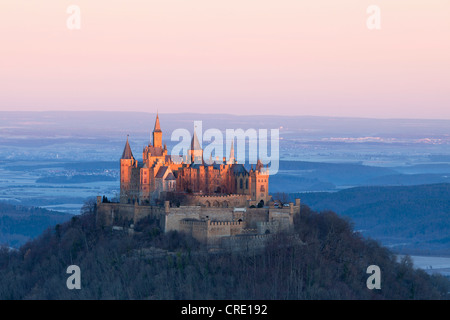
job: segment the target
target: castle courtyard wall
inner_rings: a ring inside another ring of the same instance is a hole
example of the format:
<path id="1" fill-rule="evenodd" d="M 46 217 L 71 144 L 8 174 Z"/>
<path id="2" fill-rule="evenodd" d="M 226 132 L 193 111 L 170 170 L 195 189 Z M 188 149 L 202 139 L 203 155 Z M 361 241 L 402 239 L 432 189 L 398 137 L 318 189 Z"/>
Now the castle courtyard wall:
<path id="1" fill-rule="evenodd" d="M 127 227 L 148 216 L 158 219 L 163 232 L 176 231 L 183 232 L 192 236 L 209 247 L 230 246 L 239 243 L 243 245 L 252 247 L 260 245 L 266 241 L 268 235 L 273 235 L 285 231 L 290 232 L 293 228 L 293 216 L 300 212 L 300 202 L 296 200 L 296 205 L 291 203 L 289 207 L 273 208 L 229 208 L 205 207 L 196 205 L 188 206 L 170 207 L 169 201 L 165 202 L 164 206 L 154 206 L 133 204 L 109 203 L 101 203 L 101 199 L 97 199 L 97 223 L 101 225 Z"/>

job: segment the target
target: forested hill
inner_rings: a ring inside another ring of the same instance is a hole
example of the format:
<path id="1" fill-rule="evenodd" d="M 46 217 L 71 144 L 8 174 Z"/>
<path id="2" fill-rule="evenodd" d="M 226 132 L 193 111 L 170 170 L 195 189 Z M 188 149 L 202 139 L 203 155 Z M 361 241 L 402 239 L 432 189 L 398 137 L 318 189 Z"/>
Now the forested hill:
<path id="1" fill-rule="evenodd" d="M 157 221 L 149 219 L 140 221 L 134 228 L 140 233 L 132 236 L 122 232 L 95 226 L 95 206 L 81 216 L 74 216 L 70 221 L 47 230 L 38 238 L 21 247 L 19 251 L 0 250 L 0 299 L 448 299 L 449 281 L 441 276 L 429 276 L 423 271 L 413 269 L 411 260 L 407 257 L 398 263 L 394 254 L 374 241 L 366 240 L 358 233 L 354 232 L 349 223 L 332 212 L 315 213 L 303 205 L 301 214 L 295 217 L 295 231 L 304 244 L 282 235 L 270 242 L 263 251 L 239 253 L 225 252 L 210 254 L 196 241 L 177 232 L 160 233 Z M 81 290 L 70 290 L 65 286 L 68 276 L 66 272 L 69 265 L 79 265 L 81 273 Z M 367 269 L 372 264 L 381 268 L 381 289 L 368 290 L 366 282 L 369 276 Z"/>
<path id="2" fill-rule="evenodd" d="M 303 203 L 308 205 L 315 210 L 332 210 L 341 215 L 349 217 L 354 222 L 356 230 L 361 230 L 363 234 L 380 240 L 385 244 L 394 245 L 396 249 L 423 254 L 439 254 L 450 255 L 450 184 L 432 184 L 428 185 L 388 187 L 358 187 L 342 190 L 338 192 L 326 192 L 291 194 L 291 198 L 300 197 Z"/>
<path id="3" fill-rule="evenodd" d="M 29 240 L 39 235 L 50 226 L 52 226 L 67 221 L 73 216 L 70 214 L 52 211 L 36 207 L 29 207 L 13 205 L 2 202 L 0 202 L 0 244 L 8 244 L 8 246 L 18 248 Z"/>

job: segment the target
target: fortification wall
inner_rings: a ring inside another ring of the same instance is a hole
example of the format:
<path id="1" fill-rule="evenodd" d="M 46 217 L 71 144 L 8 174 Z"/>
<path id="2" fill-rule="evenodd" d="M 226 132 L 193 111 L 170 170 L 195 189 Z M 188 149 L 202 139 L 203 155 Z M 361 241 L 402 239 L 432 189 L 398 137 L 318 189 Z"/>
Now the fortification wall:
<path id="1" fill-rule="evenodd" d="M 237 251 L 246 251 L 264 248 L 268 241 L 272 239 L 273 235 L 270 234 L 266 235 L 245 235 L 226 237 L 220 239 L 219 247 L 226 250 Z"/>
<path id="2" fill-rule="evenodd" d="M 193 220 L 183 220 L 179 221 L 179 231 L 182 232 L 192 235 L 192 237 L 203 243 L 206 243 L 207 241 L 208 230 L 207 221 Z"/>
<path id="3" fill-rule="evenodd" d="M 96 221 L 98 225 L 110 226 L 114 225 L 127 227 L 131 224 L 135 224 L 140 220 L 148 216 L 150 216 L 159 219 L 164 212 L 164 208 L 160 207 L 152 206 L 142 206 L 129 204 L 113 203 L 97 203 L 97 214 Z"/>
<path id="4" fill-rule="evenodd" d="M 200 217 L 203 219 L 209 219 L 213 221 L 232 221 L 233 219 L 233 208 L 222 208 L 200 207 Z"/>
<path id="5" fill-rule="evenodd" d="M 192 205 L 198 205 L 203 207 L 212 208 L 224 208 L 243 207 L 247 206 L 247 203 L 249 199 L 249 195 L 234 194 L 220 195 L 197 195 L 193 194 L 191 195 L 187 195 L 184 200 L 187 204 Z"/>
<path id="6" fill-rule="evenodd" d="M 219 248 L 227 250 L 236 251 L 246 251 L 259 250 L 263 249 L 271 240 L 279 240 L 281 235 L 273 234 L 265 234 L 263 235 L 243 235 L 237 236 L 225 237 L 221 239 Z M 281 239 L 290 243 L 295 243 L 300 245 L 304 245 L 300 238 L 298 234 L 292 234 L 290 235 L 284 235 Z M 278 245 L 284 245 L 281 241 Z"/>
<path id="7" fill-rule="evenodd" d="M 120 226 L 124 226 L 128 227 L 134 220 L 134 205 L 128 205 L 117 203 L 101 203 L 97 205 L 97 214 L 96 221 L 98 225 L 110 226 L 115 225 Z"/>
<path id="8" fill-rule="evenodd" d="M 167 232 L 173 230 L 178 230 L 180 227 L 180 221 L 187 219 L 194 220 L 200 220 L 201 207 L 196 206 L 179 206 L 181 207 L 170 208 L 168 212 L 161 214 L 161 225 L 164 232 Z"/>
<path id="9" fill-rule="evenodd" d="M 250 228 L 256 228 L 256 223 L 261 222 L 269 221 L 269 212 L 267 208 L 248 208 L 246 212 L 243 215 L 243 220 L 248 224 L 246 225 Z"/>
<path id="10" fill-rule="evenodd" d="M 267 234 L 274 234 L 278 232 L 279 230 L 279 222 L 277 221 L 272 221 L 268 222 L 257 222 L 256 225 L 257 229 L 257 233 L 260 235 Z"/>
<path id="11" fill-rule="evenodd" d="M 283 231 L 290 231 L 293 227 L 293 216 L 300 211 L 300 201 L 296 201 L 296 205 L 290 203 L 290 207 L 274 208 L 254 208 L 210 207 L 194 205 L 190 206 L 170 207 L 169 201 L 165 202 L 164 206 L 141 206 L 136 204 L 102 203 L 98 198 L 97 207 L 97 223 L 101 225 L 126 227 L 148 216 L 159 219 L 161 229 L 165 232 L 175 230 L 189 234 L 201 242 L 206 244 L 210 247 L 233 246 L 255 247 L 263 246 L 267 238 Z M 203 199 L 228 198 L 234 196 L 202 196 Z"/>

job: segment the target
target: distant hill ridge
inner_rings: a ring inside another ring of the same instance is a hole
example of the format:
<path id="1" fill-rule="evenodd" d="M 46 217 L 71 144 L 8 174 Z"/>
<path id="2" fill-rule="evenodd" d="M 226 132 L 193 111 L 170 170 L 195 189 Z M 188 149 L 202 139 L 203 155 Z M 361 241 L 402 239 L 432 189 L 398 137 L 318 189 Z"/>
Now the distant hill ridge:
<path id="1" fill-rule="evenodd" d="M 408 186 L 375 186 L 351 188 L 335 192 L 297 193 L 290 197 L 300 197 L 303 203 L 318 211 L 331 210 L 341 215 L 350 217 L 355 225 L 355 229 L 362 230 L 363 234 L 381 240 L 384 244 L 393 245 L 397 248 L 414 252 L 421 248 L 420 253 L 431 254 L 441 254 L 450 255 L 450 183 Z"/>
<path id="2" fill-rule="evenodd" d="M 4 202 L 0 202 L 0 244 L 6 244 L 17 249 L 27 241 L 38 236 L 39 235 L 50 226 L 51 226 L 68 221 L 73 215 L 45 209 L 37 207 L 29 207 L 9 204 Z"/>

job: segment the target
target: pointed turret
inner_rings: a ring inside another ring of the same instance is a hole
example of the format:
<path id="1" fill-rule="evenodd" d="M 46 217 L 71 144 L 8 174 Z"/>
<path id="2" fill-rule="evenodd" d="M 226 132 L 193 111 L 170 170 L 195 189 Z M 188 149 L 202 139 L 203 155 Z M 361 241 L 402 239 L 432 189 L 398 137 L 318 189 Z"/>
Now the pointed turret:
<path id="1" fill-rule="evenodd" d="M 157 112 L 157 115 L 154 128 L 153 132 L 162 132 L 160 127 L 159 116 Z"/>
<path id="2" fill-rule="evenodd" d="M 134 171 L 137 166 L 137 162 L 134 157 L 131 150 L 127 135 L 127 139 L 122 156 L 120 160 L 120 203 L 130 203 L 127 201 L 131 201 L 132 196 L 130 192 L 133 181 L 133 177 Z"/>
<path id="3" fill-rule="evenodd" d="M 256 171 L 257 171 L 261 172 L 264 167 L 260 159 L 258 159 L 256 166 Z"/>
<path id="4" fill-rule="evenodd" d="M 157 112 L 157 114 L 155 124 L 153 132 L 153 146 L 156 148 L 162 148 L 162 131 L 160 125 L 159 116 Z"/>
<path id="5" fill-rule="evenodd" d="M 230 164 L 234 164 L 236 163 L 235 159 L 234 146 L 234 141 L 231 142 L 230 155 L 227 163 Z"/>
<path id="6" fill-rule="evenodd" d="M 128 135 L 127 134 L 127 139 L 121 159 L 134 159 L 129 143 L 128 139 Z"/>
<path id="7" fill-rule="evenodd" d="M 194 129 L 194 133 L 191 141 L 191 146 L 190 150 L 202 150 L 196 133 Z"/>
<path id="8" fill-rule="evenodd" d="M 191 142 L 190 149 L 189 154 L 190 152 L 191 162 L 192 163 L 203 164 L 203 151 L 202 149 L 195 130 L 194 131 L 193 136 Z"/>

